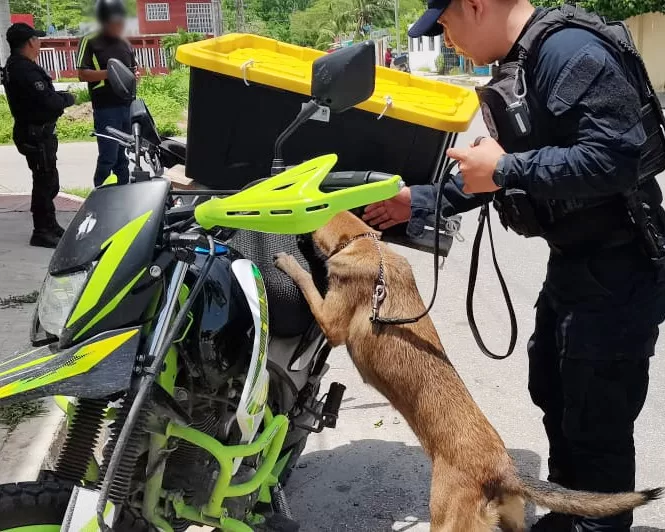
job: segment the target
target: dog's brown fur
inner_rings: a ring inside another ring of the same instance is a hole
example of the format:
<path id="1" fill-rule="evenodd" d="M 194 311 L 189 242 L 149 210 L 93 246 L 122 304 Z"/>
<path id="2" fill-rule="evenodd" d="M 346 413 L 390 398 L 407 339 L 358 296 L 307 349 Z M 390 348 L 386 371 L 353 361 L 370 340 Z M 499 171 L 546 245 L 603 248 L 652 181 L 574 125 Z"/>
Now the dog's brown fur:
<path id="1" fill-rule="evenodd" d="M 500 437 L 475 403 L 445 353 L 431 319 L 427 316 L 415 324 L 398 326 L 373 325 L 369 319 L 380 258 L 372 238 L 359 238 L 328 259 L 328 291 L 324 299 L 315 286 L 310 275 L 288 254 L 277 255 L 276 265 L 292 277 L 303 292 L 319 325 L 332 346 L 345 344 L 363 379 L 380 391 L 406 419 L 433 463 L 430 500 L 431 530 L 438 532 L 487 532 L 498 524 L 504 531 L 516 532 L 524 530 L 524 500 L 528 499 L 559 512 L 591 516 L 603 516 L 625 511 L 646 503 L 660 494 L 656 491 L 608 495 L 574 492 L 541 481 L 519 477 Z M 381 308 L 381 316 L 410 317 L 425 310 L 408 261 L 381 243 L 387 286 L 387 297 Z M 316 244 L 327 257 L 354 237 L 373 230 L 350 213 L 341 213 L 313 236 Z"/>

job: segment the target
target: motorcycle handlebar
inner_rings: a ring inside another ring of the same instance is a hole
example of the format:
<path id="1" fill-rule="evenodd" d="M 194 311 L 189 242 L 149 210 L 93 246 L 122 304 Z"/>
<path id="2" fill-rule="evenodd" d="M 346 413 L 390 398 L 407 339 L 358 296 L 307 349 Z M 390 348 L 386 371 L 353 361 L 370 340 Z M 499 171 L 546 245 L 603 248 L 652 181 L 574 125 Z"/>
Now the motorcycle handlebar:
<path id="1" fill-rule="evenodd" d="M 126 143 L 133 144 L 134 142 L 134 138 L 132 135 L 125 133 L 110 126 L 107 126 L 105 129 L 108 134 L 121 140 Z"/>
<path id="2" fill-rule="evenodd" d="M 332 172 L 327 175 L 321 183 L 319 188 L 324 192 L 330 192 L 344 189 L 371 183 L 385 181 L 393 178 L 395 174 L 389 174 L 380 172 L 368 171 L 343 171 L 341 172 Z"/>

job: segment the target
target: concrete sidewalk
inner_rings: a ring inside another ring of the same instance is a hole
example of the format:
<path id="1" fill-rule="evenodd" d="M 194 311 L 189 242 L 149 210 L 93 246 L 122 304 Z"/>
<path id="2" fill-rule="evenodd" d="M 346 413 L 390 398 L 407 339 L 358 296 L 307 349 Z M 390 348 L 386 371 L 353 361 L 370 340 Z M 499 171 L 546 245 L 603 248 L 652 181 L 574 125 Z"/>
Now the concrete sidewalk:
<path id="1" fill-rule="evenodd" d="M 52 253 L 50 249 L 31 247 L 28 243 L 32 230 L 32 218 L 30 212 L 0 212 L 0 226 L 4 228 L 0 235 L 0 291 L 0 331 L 1 347 L 0 360 L 13 353 L 24 352 L 30 349 L 29 336 L 35 305 L 28 303 L 10 304 L 4 303 L 9 296 L 24 297 L 39 291 Z M 43 464 L 51 459 L 51 445 L 63 419 L 62 414 L 51 400 L 47 398 L 44 402 L 45 413 L 40 417 L 25 420 L 11 433 L 6 427 L 0 426 L 0 483 L 34 480 Z M 58 212 L 58 218 L 61 224 L 68 225 L 75 213 L 71 212 Z M 0 195 L 0 206 L 8 204 Z"/>

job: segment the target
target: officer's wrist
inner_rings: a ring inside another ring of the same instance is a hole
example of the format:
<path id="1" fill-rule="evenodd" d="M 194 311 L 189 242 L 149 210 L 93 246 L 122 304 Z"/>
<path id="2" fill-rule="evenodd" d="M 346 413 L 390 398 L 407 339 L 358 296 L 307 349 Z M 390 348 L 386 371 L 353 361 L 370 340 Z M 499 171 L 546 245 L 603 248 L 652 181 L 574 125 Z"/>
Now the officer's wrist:
<path id="1" fill-rule="evenodd" d="M 501 188 L 504 188 L 508 185 L 507 180 L 507 176 L 505 171 L 506 165 L 507 154 L 500 155 L 500 157 L 496 165 L 492 178 L 495 185 Z"/>

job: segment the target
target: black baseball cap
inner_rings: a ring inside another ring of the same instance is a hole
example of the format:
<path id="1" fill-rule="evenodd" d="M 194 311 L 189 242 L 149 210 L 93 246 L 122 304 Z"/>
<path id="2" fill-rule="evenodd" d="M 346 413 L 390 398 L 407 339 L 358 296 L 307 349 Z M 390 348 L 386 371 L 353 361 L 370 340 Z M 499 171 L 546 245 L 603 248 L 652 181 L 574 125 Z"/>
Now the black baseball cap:
<path id="1" fill-rule="evenodd" d="M 46 33 L 36 29 L 25 23 L 19 22 L 11 25 L 7 31 L 6 36 L 7 41 L 12 49 L 20 48 L 27 42 L 34 37 L 45 37 Z"/>
<path id="2" fill-rule="evenodd" d="M 446 9 L 450 4 L 452 0 L 428 0 L 428 9 L 416 22 L 408 31 L 408 36 L 415 38 L 425 36 L 435 36 L 443 33 L 443 27 L 438 22 L 438 20 Z"/>

